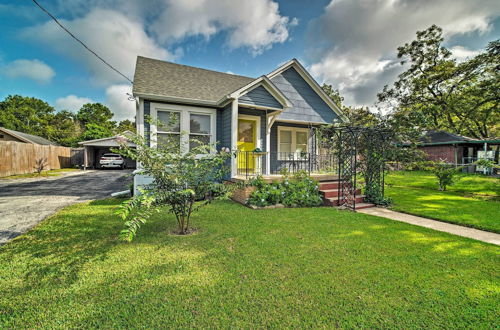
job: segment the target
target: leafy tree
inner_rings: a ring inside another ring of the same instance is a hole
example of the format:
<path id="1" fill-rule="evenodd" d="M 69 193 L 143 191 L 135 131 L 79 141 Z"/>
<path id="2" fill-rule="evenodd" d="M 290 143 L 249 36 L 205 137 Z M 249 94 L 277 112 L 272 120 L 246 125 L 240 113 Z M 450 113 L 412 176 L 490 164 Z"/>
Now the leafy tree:
<path id="1" fill-rule="evenodd" d="M 490 43 L 485 52 L 473 58 L 460 63 L 451 57 L 451 52 L 442 45 L 443 40 L 442 29 L 434 24 L 426 30 L 417 32 L 417 39 L 398 48 L 398 56 L 401 60 L 401 65 L 407 65 L 408 69 L 399 75 L 398 79 L 391 88 L 385 86 L 383 90 L 378 96 L 380 106 L 391 110 L 391 119 L 395 127 L 402 131 L 432 129 L 441 129 L 478 138 L 487 138 L 498 133 L 500 91 L 499 67 L 500 63 L 500 46 L 498 40 Z"/>
<path id="2" fill-rule="evenodd" d="M 83 105 L 76 115 L 77 119 L 84 131 L 79 139 L 82 141 L 103 138 L 113 136 L 116 128 L 116 122 L 111 120 L 113 116 L 113 114 L 109 108 L 99 103 L 88 103 Z"/>
<path id="3" fill-rule="evenodd" d="M 84 132 L 79 138 L 80 141 L 84 141 L 103 138 L 113 136 L 113 131 L 105 126 L 103 126 L 96 124 L 92 123 L 88 123 L 85 128 Z"/>
<path id="4" fill-rule="evenodd" d="M 323 91 L 327 94 L 338 107 L 342 109 L 344 105 L 343 106 L 344 97 L 340 94 L 339 90 L 334 89 L 332 86 L 325 83 L 322 86 Z"/>
<path id="5" fill-rule="evenodd" d="M 131 121 L 127 119 L 126 120 L 120 121 L 115 131 L 117 133 L 122 133 L 125 131 L 135 132 L 136 130 L 136 123 Z"/>
<path id="6" fill-rule="evenodd" d="M 193 212 L 206 205 L 216 198 L 227 198 L 227 188 L 221 181 L 229 171 L 227 160 L 232 156 L 228 149 L 217 152 L 214 145 L 204 145 L 198 142 L 196 146 L 185 152 L 180 151 L 174 137 L 165 135 L 159 148 L 149 146 L 144 138 L 137 135 L 129 137 L 137 146 L 137 148 L 129 148 L 124 144 L 118 152 L 141 163 L 142 173 L 153 177 L 153 182 L 142 190 L 140 195 L 133 198 L 124 204 L 120 213 L 126 227 L 122 232 L 123 237 L 129 241 L 134 238 L 140 226 L 154 213 L 162 212 L 166 206 L 175 216 L 178 226 L 178 233 L 182 235 L 190 233 L 191 229 L 191 216 Z M 205 154 L 201 159 L 199 154 Z"/>
<path id="7" fill-rule="evenodd" d="M 53 115 L 49 122 L 48 133 L 50 140 L 54 141 L 62 146 L 75 147 L 78 145 L 79 138 L 83 132 L 83 130 L 76 118 L 76 114 L 66 110 L 63 110 L 58 112 Z"/>
<path id="8" fill-rule="evenodd" d="M 381 120 L 380 116 L 369 111 L 369 107 L 352 107 L 343 105 L 344 98 L 339 91 L 334 89 L 331 85 L 323 84 L 322 88 L 329 97 L 336 103 L 346 116 L 349 120 L 351 126 L 373 126 L 379 124 Z"/>
<path id="9" fill-rule="evenodd" d="M 39 99 L 31 97 L 25 97 L 18 95 L 9 95 L 4 101 L 0 102 L 0 126 L 10 129 L 30 134 L 41 136 L 50 140 L 49 129 L 49 122 L 55 110 L 47 103 Z"/>
<path id="10" fill-rule="evenodd" d="M 76 115 L 77 120 L 80 122 L 82 126 L 87 127 L 88 124 L 93 124 L 101 126 L 111 131 L 116 127 L 116 122 L 111 121 L 113 114 L 109 108 L 99 103 L 88 103 L 83 105 Z"/>

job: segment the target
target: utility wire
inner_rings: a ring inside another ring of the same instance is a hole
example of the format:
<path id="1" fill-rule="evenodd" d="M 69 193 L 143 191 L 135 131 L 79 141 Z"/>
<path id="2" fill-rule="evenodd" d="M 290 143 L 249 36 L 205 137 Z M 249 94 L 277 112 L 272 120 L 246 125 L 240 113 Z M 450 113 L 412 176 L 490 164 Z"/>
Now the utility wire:
<path id="1" fill-rule="evenodd" d="M 106 65 L 120 75 L 130 82 L 133 85 L 133 81 L 110 64 L 100 56 L 94 51 L 91 49 L 83 42 L 79 39 L 73 34 L 64 26 L 49 12 L 36 1 L 38 0 L 32 0 L 37 6 L 51 18 L 65 31 L 74 39 L 79 43 L 86 49 L 95 56 Z"/>

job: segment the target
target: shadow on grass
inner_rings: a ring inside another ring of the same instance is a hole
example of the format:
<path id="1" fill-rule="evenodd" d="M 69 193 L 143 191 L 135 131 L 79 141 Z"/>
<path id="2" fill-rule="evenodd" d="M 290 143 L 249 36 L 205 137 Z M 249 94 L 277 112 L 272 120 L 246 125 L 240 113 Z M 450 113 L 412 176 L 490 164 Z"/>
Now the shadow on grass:
<path id="1" fill-rule="evenodd" d="M 216 202 L 195 214 L 194 223 L 204 229 L 197 235 L 184 237 L 167 235 L 176 226 L 171 215 L 159 215 L 145 225 L 136 240 L 129 244 L 117 240 L 122 223 L 114 213 L 121 200 L 99 200 L 83 206 L 76 205 L 64 210 L 27 234 L 0 249 L 0 278 L 6 274 L 10 279 L 3 282 L 7 298 L 0 299 L 0 328 L 2 324 L 2 309 L 6 311 L 9 324 L 27 327 L 64 325 L 68 327 L 158 327 L 168 325 L 206 327 L 211 326 L 230 327 L 235 318 L 244 318 L 246 327 L 257 327 L 277 319 L 297 327 L 304 324 L 294 323 L 293 316 L 309 317 L 311 327 L 327 327 L 329 323 L 317 324 L 318 317 L 335 318 L 359 316 L 365 327 L 396 327 L 423 326 L 430 324 L 452 326 L 455 319 L 441 316 L 449 311 L 462 317 L 470 302 L 463 291 L 472 289 L 485 296 L 474 300 L 475 305 L 492 298 L 491 292 L 482 293 L 495 278 L 494 266 L 499 254 L 492 246 L 431 230 L 368 215 L 326 208 L 308 209 L 280 209 L 255 211 L 230 202 Z M 23 277 L 20 282 L 9 274 L 10 269 Z M 362 301 L 374 296 L 369 304 Z"/>
<path id="2" fill-rule="evenodd" d="M 82 265 L 88 262 L 105 258 L 107 252 L 119 243 L 118 234 L 122 224 L 116 215 L 116 221 L 110 221 L 109 216 L 114 215 L 111 211 L 115 209 L 122 201 L 115 199 L 92 201 L 89 208 L 86 204 L 77 204 L 64 209 L 55 215 L 50 217 L 29 232 L 0 247 L 0 258 L 6 260 L 13 258 L 22 258 L 26 260 L 25 281 L 34 285 L 39 282 L 51 282 L 63 284 L 71 283 L 77 279 L 77 275 Z"/>

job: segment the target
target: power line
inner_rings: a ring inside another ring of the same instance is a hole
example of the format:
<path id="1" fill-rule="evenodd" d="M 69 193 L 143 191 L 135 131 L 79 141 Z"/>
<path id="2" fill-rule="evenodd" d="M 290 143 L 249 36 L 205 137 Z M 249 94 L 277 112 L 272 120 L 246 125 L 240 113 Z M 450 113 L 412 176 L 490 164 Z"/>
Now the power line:
<path id="1" fill-rule="evenodd" d="M 130 82 L 133 85 L 133 81 L 110 64 L 95 52 L 91 49 L 83 42 L 79 39 L 73 34 L 64 26 L 49 12 L 43 7 L 35 0 L 32 0 L 37 6 L 51 18 L 65 31 L 74 39 L 79 43 L 86 49 L 95 56 L 106 65 L 120 75 Z"/>

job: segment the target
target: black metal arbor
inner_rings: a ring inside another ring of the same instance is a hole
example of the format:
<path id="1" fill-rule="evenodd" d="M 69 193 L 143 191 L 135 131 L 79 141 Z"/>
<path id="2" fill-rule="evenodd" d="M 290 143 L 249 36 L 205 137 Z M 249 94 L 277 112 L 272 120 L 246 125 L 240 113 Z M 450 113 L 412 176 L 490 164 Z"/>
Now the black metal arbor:
<path id="1" fill-rule="evenodd" d="M 326 132 L 326 139 L 329 149 L 333 149 L 338 154 L 338 163 L 337 170 L 339 181 L 338 190 L 338 205 L 353 209 L 356 207 L 356 199 L 359 195 L 358 185 L 360 177 L 364 182 L 364 188 L 365 201 L 379 205 L 385 203 L 384 192 L 384 178 L 386 158 L 390 145 L 392 134 L 390 130 L 381 126 L 366 127 L 356 126 L 342 126 L 340 127 L 332 127 L 326 128 L 323 132 L 324 136 Z"/>

